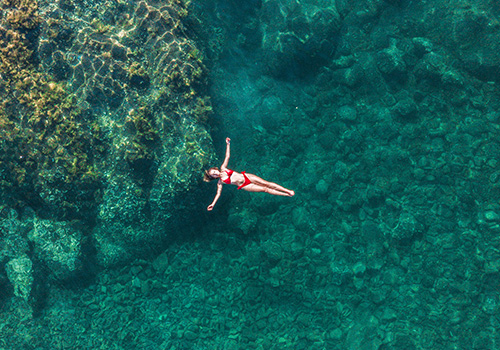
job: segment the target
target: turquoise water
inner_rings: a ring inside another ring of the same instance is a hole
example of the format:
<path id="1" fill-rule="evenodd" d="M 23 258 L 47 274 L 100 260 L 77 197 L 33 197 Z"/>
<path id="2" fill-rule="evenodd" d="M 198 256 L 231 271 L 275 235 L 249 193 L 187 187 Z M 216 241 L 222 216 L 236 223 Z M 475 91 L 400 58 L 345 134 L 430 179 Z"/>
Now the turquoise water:
<path id="1" fill-rule="evenodd" d="M 2 127 L 0 252 L 0 349 L 291 349 L 387 350 L 394 349 L 500 349 L 500 254 L 499 155 L 500 8 L 491 2 L 446 1 L 431 4 L 411 1 L 193 1 L 187 6 L 174 1 L 38 3 L 39 22 L 19 25 L 12 15 L 22 7 L 19 3 L 3 4 L 0 47 L 4 64 L 0 73 L 0 123 Z M 229 168 L 254 174 L 296 191 L 292 198 L 249 192 L 225 185 L 213 212 L 205 211 L 216 192 L 215 184 L 201 182 L 203 169 L 223 163 L 226 136 L 232 138 Z M 8 61 L 7 43 L 19 34 L 26 37 L 14 42 L 22 51 L 31 48 L 34 56 Z M 10 82 L 26 78 L 26 71 L 41 90 L 28 80 L 11 88 Z"/>

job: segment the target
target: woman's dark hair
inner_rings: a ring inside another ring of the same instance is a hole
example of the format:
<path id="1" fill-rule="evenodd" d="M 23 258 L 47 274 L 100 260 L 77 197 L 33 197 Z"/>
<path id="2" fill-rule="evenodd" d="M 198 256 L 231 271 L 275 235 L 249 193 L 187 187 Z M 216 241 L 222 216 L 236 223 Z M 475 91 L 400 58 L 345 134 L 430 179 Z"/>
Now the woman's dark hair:
<path id="1" fill-rule="evenodd" d="M 208 182 L 209 182 L 217 178 L 210 176 L 209 172 L 214 169 L 218 171 L 220 171 L 221 170 L 217 167 L 212 167 L 209 169 L 204 171 L 203 181 Z"/>

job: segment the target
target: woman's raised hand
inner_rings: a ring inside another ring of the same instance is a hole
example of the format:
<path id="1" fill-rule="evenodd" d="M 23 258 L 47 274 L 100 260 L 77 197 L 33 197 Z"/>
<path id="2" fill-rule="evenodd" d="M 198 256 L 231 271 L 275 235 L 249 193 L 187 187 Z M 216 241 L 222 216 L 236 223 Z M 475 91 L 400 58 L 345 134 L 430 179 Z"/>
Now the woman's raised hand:
<path id="1" fill-rule="evenodd" d="M 228 136 L 226 139 L 226 143 L 229 144 L 230 144 L 230 139 Z"/>

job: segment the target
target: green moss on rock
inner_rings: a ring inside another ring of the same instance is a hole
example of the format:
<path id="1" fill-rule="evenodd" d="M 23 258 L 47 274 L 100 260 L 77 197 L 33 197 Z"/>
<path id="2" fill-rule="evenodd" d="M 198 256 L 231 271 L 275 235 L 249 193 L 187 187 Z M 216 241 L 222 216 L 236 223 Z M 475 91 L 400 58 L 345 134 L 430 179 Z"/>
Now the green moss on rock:
<path id="1" fill-rule="evenodd" d="M 39 21 L 37 2 L 21 1 L 4 2 L 3 9 L 8 12 L 0 28 L 0 77 L 3 99 L 0 105 L 0 124 L 1 128 L 0 159 L 1 174 L 0 183 L 1 196 L 4 202 L 12 206 L 31 206 L 37 210 L 44 206 L 49 206 L 56 216 L 68 218 L 80 215 L 84 205 L 77 198 L 82 192 L 94 199 L 93 192 L 98 189 L 97 181 L 98 175 L 93 164 L 93 154 L 97 148 L 96 138 L 98 131 L 88 129 L 79 121 L 83 119 L 79 109 L 74 106 L 73 99 L 67 92 L 65 84 L 53 82 L 50 76 L 39 71 L 32 48 L 36 39 L 36 26 Z M 58 192 L 55 197 L 52 192 Z"/>

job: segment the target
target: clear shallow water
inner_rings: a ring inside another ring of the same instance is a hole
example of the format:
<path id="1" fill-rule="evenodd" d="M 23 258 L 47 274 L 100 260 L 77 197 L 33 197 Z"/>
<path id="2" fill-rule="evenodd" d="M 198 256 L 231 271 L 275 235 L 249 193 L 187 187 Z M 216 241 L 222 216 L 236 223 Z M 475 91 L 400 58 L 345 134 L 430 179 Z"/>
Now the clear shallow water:
<path id="1" fill-rule="evenodd" d="M 69 281 L 42 280 L 37 287 L 45 297 L 38 299 L 34 315 L 14 297 L 6 279 L 2 278 L 4 348 L 262 349 L 498 349 L 499 267 L 498 145 L 497 60 L 487 53 L 498 30 L 488 24 L 496 18 L 494 5 L 476 4 L 455 11 L 456 2 L 437 4 L 435 9 L 407 2 L 391 3 L 365 2 L 353 5 L 338 2 L 335 7 L 321 2 L 266 2 L 247 5 L 192 2 L 192 14 L 202 22 L 190 27 L 206 57 L 213 110 L 211 133 L 220 160 L 224 156 L 224 136 L 232 137 L 231 168 L 251 172 L 297 191 L 294 198 L 273 197 L 225 188 L 214 212 L 204 212 L 216 191 L 213 185 L 199 184 L 203 189 L 175 232 L 164 230 L 170 242 L 143 244 L 151 253 L 118 266 L 102 268 L 99 263 L 85 265 L 87 269 Z M 479 37 L 473 41 L 464 33 L 466 29 Z M 89 243 L 88 256 L 95 255 Z"/>

